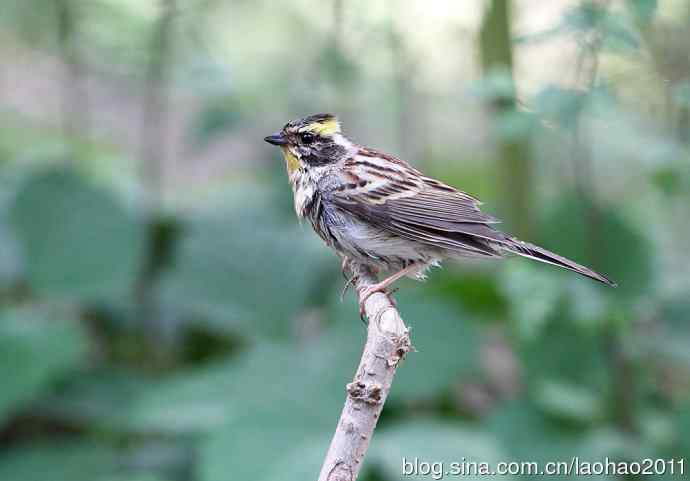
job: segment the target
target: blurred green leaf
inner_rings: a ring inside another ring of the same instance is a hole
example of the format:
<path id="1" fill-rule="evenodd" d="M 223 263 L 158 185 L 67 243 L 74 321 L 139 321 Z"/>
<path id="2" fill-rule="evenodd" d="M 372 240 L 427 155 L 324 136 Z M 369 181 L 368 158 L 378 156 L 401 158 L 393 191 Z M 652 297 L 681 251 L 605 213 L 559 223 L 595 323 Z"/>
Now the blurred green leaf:
<path id="1" fill-rule="evenodd" d="M 27 274 L 31 286 L 37 293 L 48 296 L 83 299 L 120 297 L 129 293 L 138 274 L 143 243 L 143 230 L 137 219 L 110 194 L 91 185 L 71 171 L 52 171 L 38 174 L 30 178 L 17 195 L 11 212 L 12 220 L 25 255 Z"/>
<path id="2" fill-rule="evenodd" d="M 28 481 L 165 481 L 158 475 L 148 471 L 144 468 L 136 469 L 126 466 L 128 461 L 127 457 L 114 448 L 93 440 L 89 442 L 68 438 L 54 438 L 51 443 L 34 443 L 30 445 L 21 445 L 5 452 L 0 458 L 0 479 L 11 481 L 17 480 Z"/>
<path id="3" fill-rule="evenodd" d="M 174 267 L 162 282 L 162 292 L 164 301 L 183 310 L 192 309 L 211 319 L 220 328 L 241 327 L 246 334 L 278 337 L 293 333 L 295 318 L 310 302 L 317 302 L 328 260 L 334 276 L 339 268 L 337 257 L 328 255 L 328 251 L 312 233 L 278 217 L 273 209 L 266 206 L 265 196 L 250 192 L 236 196 L 227 202 L 232 208 L 205 217 L 201 216 L 188 226 L 187 233 L 183 236 Z"/>
<path id="4" fill-rule="evenodd" d="M 234 128 L 242 119 L 242 113 L 240 110 L 240 105 L 231 97 L 224 99 L 220 99 L 214 98 L 207 104 L 199 114 L 192 129 L 193 138 L 196 143 L 202 146 L 213 140 L 218 136 Z"/>
<path id="5" fill-rule="evenodd" d="M 630 21 L 629 17 L 613 12 L 608 12 L 602 19 L 602 29 L 605 35 L 604 40 L 604 47 L 617 52 L 624 53 L 636 52 L 639 49 L 641 41 L 635 27 Z"/>
<path id="6" fill-rule="evenodd" d="M 3 14 L 0 18 L 3 24 L 13 29 L 30 44 L 39 45 L 53 40 L 55 33 L 57 22 L 56 18 L 57 14 L 54 3 L 46 4 L 38 0 L 5 0 L 3 3 Z"/>
<path id="7" fill-rule="evenodd" d="M 644 294 L 652 283 L 654 276 L 652 253 L 653 248 L 644 236 L 615 210 L 606 206 L 596 206 L 579 196 L 572 194 L 566 194 L 553 204 L 540 224 L 542 245 L 568 258 L 592 267 L 618 283 L 618 288 L 613 289 L 600 286 L 607 295 L 623 299 L 628 299 Z M 585 253 L 595 257 L 596 265 L 592 265 L 592 260 L 588 262 Z M 595 282 L 583 278 L 579 282 Z"/>
<path id="8" fill-rule="evenodd" d="M 563 15 L 560 22 L 556 25 L 531 34 L 521 35 L 516 38 L 517 43 L 531 43 L 551 40 L 561 35 L 573 34 L 579 39 L 587 38 L 595 31 L 603 33 L 605 42 L 611 37 L 620 44 L 636 47 L 639 45 L 635 29 L 627 22 L 627 18 L 611 10 L 607 4 L 590 0 L 583 0 L 573 7 L 567 9 Z M 654 2 L 657 0 L 628 0 L 631 7 L 640 7 L 635 11 L 641 14 L 646 13 L 647 8 L 642 4 Z"/>
<path id="9" fill-rule="evenodd" d="M 535 97 L 533 102 L 536 113 L 541 119 L 549 124 L 553 124 L 564 129 L 571 129 L 575 127 L 582 114 L 586 112 L 596 117 L 609 116 L 616 105 L 616 98 L 609 85 L 603 82 L 586 91 L 550 85 L 540 90 Z"/>
<path id="10" fill-rule="evenodd" d="M 473 314 L 490 317 L 504 317 L 507 309 L 507 300 L 500 290 L 496 277 L 485 272 L 481 272 L 464 269 L 460 270 L 448 269 L 431 276 L 427 282 L 420 286 L 430 295 L 437 296 L 450 306 L 457 306 L 468 311 Z"/>
<path id="11" fill-rule="evenodd" d="M 628 8 L 633 14 L 636 20 L 644 24 L 649 23 L 653 18 L 658 8 L 658 0 L 626 0 L 626 4 Z"/>
<path id="12" fill-rule="evenodd" d="M 534 44 L 551 40 L 568 32 L 568 28 L 563 24 L 558 24 L 557 26 L 551 27 L 532 33 L 522 34 L 518 35 L 513 38 L 513 43 L 519 46 L 524 45 Z"/>
<path id="13" fill-rule="evenodd" d="M 391 391 L 390 399 L 396 401 L 407 401 L 434 397 L 446 391 L 460 380 L 478 372 L 479 358 L 479 348 L 481 344 L 481 336 L 474 317 L 463 310 L 453 309 L 434 301 L 430 302 L 419 296 L 410 296 L 409 300 L 401 295 L 398 302 L 401 313 L 411 330 L 410 335 L 415 351 L 409 353 L 405 361 L 400 367 L 396 376 L 396 381 Z"/>
<path id="14" fill-rule="evenodd" d="M 648 444 L 645 448 L 657 447 L 658 448 L 667 449 L 671 447 L 673 443 L 677 425 L 677 420 L 667 412 L 657 409 L 647 409 L 640 413 L 638 420 L 641 442 Z M 643 457 L 645 453 L 640 453 Z"/>
<path id="15" fill-rule="evenodd" d="M 524 399 L 519 399 L 502 404 L 485 421 L 487 429 L 499 440 L 500 445 L 506 452 L 507 459 L 520 460 L 556 460 L 560 456 L 565 455 L 572 448 L 572 441 L 560 433 L 558 428 L 551 423 L 535 406 L 532 402 Z"/>
<path id="16" fill-rule="evenodd" d="M 144 2 L 103 0 L 96 2 L 77 2 L 79 7 L 78 37 L 77 42 L 81 47 L 80 55 L 88 61 L 99 65 L 100 69 L 115 76 L 126 74 L 140 76 L 149 62 L 151 29 L 156 12 L 156 5 Z M 177 59 L 181 63 L 183 59 Z"/>
<path id="17" fill-rule="evenodd" d="M 408 354 L 405 361 L 399 366 L 389 400 L 403 402 L 419 399 L 430 399 L 446 391 L 459 380 L 478 371 L 478 358 L 481 339 L 476 317 L 457 307 L 452 307 L 437 300 L 429 299 L 419 292 L 420 286 L 410 281 L 408 286 L 403 286 L 395 295 L 401 315 L 408 325 L 414 350 Z M 365 329 L 358 326 L 358 308 L 351 294 L 343 304 L 336 300 L 328 317 L 334 319 L 337 329 L 354 329 L 357 334 L 361 334 L 362 340 L 355 338 L 347 350 L 355 359 L 361 353 L 363 338 L 366 334 Z M 342 344 L 338 349 L 343 350 Z"/>
<path id="18" fill-rule="evenodd" d="M 543 382 L 557 379 L 564 383 L 580 386 L 593 392 L 602 399 L 610 388 L 608 365 L 604 341 L 601 336 L 604 329 L 593 330 L 576 324 L 567 316 L 556 311 L 537 337 L 520 343 L 518 347 L 520 356 L 524 364 L 527 385 L 535 389 Z"/>
<path id="19" fill-rule="evenodd" d="M 256 375 L 263 373 L 269 374 L 270 363 L 280 359 L 281 353 L 289 350 L 263 346 L 237 360 L 223 361 L 179 372 L 169 377 L 158 379 L 149 379 L 135 372 L 107 370 L 95 372 L 82 376 L 37 407 L 42 415 L 66 421 L 74 425 L 91 426 L 103 432 L 143 435 L 152 433 L 171 436 L 185 434 L 205 433 L 235 419 L 242 401 L 241 391 L 235 388 L 235 383 L 246 383 L 249 378 L 248 364 L 252 364 Z"/>
<path id="20" fill-rule="evenodd" d="M 533 339 L 538 336 L 548 321 L 555 313 L 562 295 L 562 288 L 559 282 L 555 281 L 557 274 L 547 271 L 547 267 L 517 261 L 508 263 L 501 272 L 499 285 L 509 302 L 511 319 L 514 323 L 517 334 L 520 339 Z M 532 294 L 539 292 L 538 297 Z"/>
<path id="21" fill-rule="evenodd" d="M 498 116 L 496 126 L 498 135 L 503 139 L 510 141 L 520 139 L 528 136 L 535 125 L 534 117 L 529 113 L 517 110 L 508 110 L 510 111 L 503 112 Z"/>
<path id="22" fill-rule="evenodd" d="M 534 105 L 537 112 L 541 117 L 548 121 L 553 122 L 560 126 L 568 128 L 572 127 L 576 122 L 586 103 L 587 98 L 585 93 L 577 90 L 564 88 L 556 86 L 549 86 L 539 91 L 534 101 Z"/>
<path id="23" fill-rule="evenodd" d="M 161 432 L 193 432 L 216 431 L 227 426 L 234 433 L 233 425 L 248 416 L 254 420 L 273 416 L 284 419 L 284 408 L 292 404 L 306 404 L 309 393 L 307 387 L 312 380 L 309 373 L 299 369 L 312 370 L 311 374 L 318 378 L 323 372 L 308 364 L 303 356 L 309 357 L 309 353 L 287 344 L 275 344 L 262 343 L 234 361 L 220 363 L 181 373 L 174 377 L 152 386 L 141 393 L 128 412 L 128 419 L 137 429 Z M 311 416 L 312 421 L 319 418 L 322 412 L 315 408 L 310 414 L 303 410 L 298 413 Z M 261 393 L 260 397 L 248 403 L 247 397 L 253 393 Z M 317 407 L 329 410 L 329 403 L 322 403 Z M 282 424 L 278 422 L 274 427 L 279 430 Z"/>
<path id="24" fill-rule="evenodd" d="M 587 389 L 575 385 L 552 380 L 540 383 L 535 391 L 535 395 L 536 401 L 544 411 L 551 415 L 559 417 L 565 420 L 581 423 L 593 423 L 601 418 L 603 411 L 600 399 Z"/>
<path id="25" fill-rule="evenodd" d="M 608 320 L 614 307 L 610 299 L 597 283 L 584 281 L 568 272 L 537 264 L 518 260 L 506 264 L 499 277 L 501 287 L 510 305 L 510 316 L 519 339 L 524 340 L 532 340 L 538 337 L 548 323 L 556 317 L 561 322 L 571 322 L 580 328 L 598 331 Z M 534 297 L 533 292 L 539 292 L 539 297 Z"/>
<path id="26" fill-rule="evenodd" d="M 408 462 L 443 463 L 445 469 L 449 471 L 451 462 L 467 462 L 488 463 L 494 470 L 498 462 L 505 460 L 505 455 L 490 434 L 469 426 L 432 419 L 420 419 L 412 421 L 404 422 L 390 428 L 380 430 L 374 438 L 369 456 L 370 460 L 380 466 L 388 479 L 403 479 L 430 480 L 431 473 L 412 475 L 410 468 L 403 477 L 403 458 Z M 486 475 L 462 475 L 463 479 L 485 479 Z M 442 472 L 434 476 L 447 474 Z"/>
<path id="27" fill-rule="evenodd" d="M 600 328 L 607 320 L 611 306 L 608 298 L 597 283 L 591 282 L 580 282 L 580 280 L 570 276 L 565 284 L 565 292 L 569 310 L 569 314 L 575 323 L 582 327 Z"/>
<path id="28" fill-rule="evenodd" d="M 10 214 L 10 210 L 17 182 L 18 172 L 11 172 L 8 168 L 3 168 L 3 174 L 0 178 L 0 289 L 18 280 L 21 276 L 23 267 L 21 263 L 21 258 L 19 245 L 11 225 Z"/>
<path id="29" fill-rule="evenodd" d="M 690 402 L 686 401 L 676 411 L 673 417 L 674 424 L 676 428 L 675 443 L 675 451 L 677 455 L 687 456 L 687 453 L 690 453 Z"/>
<path id="30" fill-rule="evenodd" d="M 98 478 L 98 481 L 164 481 L 164 479 L 154 474 L 125 474 L 121 475 L 117 475 L 101 477 Z"/>
<path id="31" fill-rule="evenodd" d="M 355 311 L 349 322 L 337 324 L 305 347 L 265 345 L 250 353 L 235 366 L 235 374 L 228 372 L 215 384 L 207 382 L 198 384 L 206 389 L 223 384 L 222 391 L 209 397 L 208 393 L 193 393 L 196 397 L 221 404 L 226 409 L 226 421 L 215 428 L 202 449 L 202 480 L 209 481 L 227 479 L 227 465 L 237 466 L 237 478 L 298 480 L 316 476 L 344 402 L 346 384 L 351 381 L 357 367 L 365 335 L 360 325 Z M 300 459 L 300 466 L 293 466 L 295 459 Z M 268 458 L 264 455 L 266 451 L 274 454 Z"/>
<path id="32" fill-rule="evenodd" d="M 586 113 L 595 119 L 607 120 L 615 117 L 621 106 L 614 87 L 604 79 L 596 82 L 594 86 L 587 92 L 585 105 Z"/>
<path id="33" fill-rule="evenodd" d="M 603 5 L 591 0 L 586 0 L 581 2 L 575 7 L 570 10 L 564 15 L 563 22 L 572 29 L 576 31 L 585 32 L 592 30 L 598 26 L 607 13 L 607 8 Z"/>
<path id="34" fill-rule="evenodd" d="M 346 88 L 356 80 L 358 73 L 357 64 L 350 59 L 339 47 L 332 42 L 326 45 L 320 52 L 317 60 L 320 72 L 328 78 L 329 82 L 342 88 Z"/>
<path id="35" fill-rule="evenodd" d="M 351 322 L 338 324 L 303 347 L 290 343 L 259 342 L 252 348 L 234 357 L 180 371 L 164 378 L 148 378 L 134 372 L 108 370 L 98 371 L 82 376 L 38 406 L 38 411 L 42 416 L 65 420 L 72 425 L 91 426 L 103 432 L 143 435 L 148 433 L 170 436 L 190 434 L 235 432 L 233 426 L 245 419 L 266 419 L 266 429 L 281 430 L 295 422 L 317 432 L 329 428 L 341 409 L 345 393 L 344 388 L 354 374 L 364 341 L 364 333 L 359 325 L 355 311 Z M 292 416 L 284 416 L 288 407 Z"/>
<path id="36" fill-rule="evenodd" d="M 570 10 L 564 15 L 561 30 L 565 32 L 569 31 L 575 34 L 577 38 L 583 41 L 591 36 L 594 31 L 602 36 L 604 47 L 619 53 L 626 53 L 637 51 L 640 45 L 639 33 L 629 17 L 618 12 L 599 2 L 586 0 Z M 639 13 L 643 13 L 644 7 L 640 7 Z"/>
<path id="37" fill-rule="evenodd" d="M 122 434 L 127 433 L 141 434 L 147 432 L 136 422 L 137 418 L 130 413 L 135 410 L 139 400 L 148 390 L 153 389 L 158 384 L 134 371 L 118 370 L 111 367 L 82 373 L 68 382 L 58 391 L 36 403 L 34 413 L 36 417 L 46 419 L 55 419 L 70 425 L 93 429 L 102 432 Z M 200 414 L 199 419 L 203 422 L 204 417 Z"/>
<path id="38" fill-rule="evenodd" d="M 333 433 L 325 429 L 316 432 L 307 425 L 301 424 L 299 416 L 295 423 L 287 427 L 282 423 L 271 426 L 274 416 L 264 418 L 260 417 L 253 419 L 246 418 L 231 427 L 222 435 L 210 437 L 202 446 L 201 481 L 224 481 L 228 479 L 228 471 L 231 465 L 233 479 L 250 479 L 258 481 L 270 481 L 278 479 L 286 481 L 302 481 L 308 479 L 316 479 Z M 287 409 L 283 413 L 285 418 L 293 415 Z M 334 424 L 338 418 L 336 414 L 333 419 Z"/>
<path id="39" fill-rule="evenodd" d="M 673 90 L 673 99 L 675 103 L 679 106 L 684 107 L 690 107 L 690 80 L 685 80 L 676 85 Z"/>
<path id="40" fill-rule="evenodd" d="M 13 411 L 25 408 L 26 403 L 34 399 L 67 372 L 75 367 L 82 361 L 87 349 L 87 338 L 76 320 L 57 319 L 37 311 L 23 310 L 0 312 L 0 378 L 4 384 L 0 392 L 0 424 L 7 420 Z"/>
<path id="41" fill-rule="evenodd" d="M 601 461 L 606 455 L 617 460 L 627 449 L 627 439 L 618 433 L 603 429 L 589 432 L 581 429 L 567 429 L 545 416 L 532 402 L 525 399 L 519 399 L 500 406 L 486 421 L 486 428 L 498 439 L 500 447 L 505 451 L 506 457 L 501 460 L 513 460 L 519 462 L 528 460 L 539 462 L 543 468 L 545 462 L 562 462 L 569 463 L 576 455 L 582 461 Z M 574 473 L 570 476 L 562 475 L 562 479 L 579 479 Z M 525 476 L 529 479 L 543 479 L 544 475 Z M 593 476 L 594 479 L 617 479 L 612 477 L 600 476 Z"/>
<path id="42" fill-rule="evenodd" d="M 668 196 L 676 196 L 681 195 L 690 191 L 690 173 L 687 165 L 662 165 L 655 169 L 651 175 L 651 180 L 654 186 L 658 188 L 662 193 Z"/>
<path id="43" fill-rule="evenodd" d="M 477 81 L 471 86 L 469 91 L 471 95 L 488 102 L 515 98 L 515 86 L 511 72 L 503 68 L 494 68 L 481 79 Z"/>
<path id="44" fill-rule="evenodd" d="M 665 300 L 662 305 L 659 317 L 661 321 L 655 330 L 640 340 L 654 359 L 664 359 L 687 367 L 690 366 L 690 351 L 686 348 L 690 342 L 690 325 L 688 321 L 690 317 L 690 301 L 686 292 L 682 295 Z"/>
<path id="45" fill-rule="evenodd" d="M 590 430 L 582 438 L 575 449 L 581 455 L 582 459 L 588 459 L 594 461 L 601 461 L 603 457 L 607 456 L 612 459 L 635 461 L 657 454 L 645 440 L 628 432 L 604 425 L 600 425 Z M 610 477 L 605 479 L 619 479 Z"/>
<path id="46" fill-rule="evenodd" d="M 82 442 L 66 439 L 55 439 L 52 443 L 38 444 L 13 449 L 3 454 L 0 458 L 0 479 L 11 481 L 95 481 L 113 476 L 117 471 L 117 465 L 118 457 L 113 449 L 93 442 Z"/>

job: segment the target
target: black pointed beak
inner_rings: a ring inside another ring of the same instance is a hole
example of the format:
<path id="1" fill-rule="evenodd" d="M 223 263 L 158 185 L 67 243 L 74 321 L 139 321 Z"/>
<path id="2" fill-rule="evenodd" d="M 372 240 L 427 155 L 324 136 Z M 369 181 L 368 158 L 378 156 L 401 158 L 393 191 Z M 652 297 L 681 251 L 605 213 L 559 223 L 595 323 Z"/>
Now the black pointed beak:
<path id="1" fill-rule="evenodd" d="M 283 134 L 279 132 L 264 138 L 265 141 L 273 145 L 279 146 L 283 146 L 287 144 L 287 140 Z"/>

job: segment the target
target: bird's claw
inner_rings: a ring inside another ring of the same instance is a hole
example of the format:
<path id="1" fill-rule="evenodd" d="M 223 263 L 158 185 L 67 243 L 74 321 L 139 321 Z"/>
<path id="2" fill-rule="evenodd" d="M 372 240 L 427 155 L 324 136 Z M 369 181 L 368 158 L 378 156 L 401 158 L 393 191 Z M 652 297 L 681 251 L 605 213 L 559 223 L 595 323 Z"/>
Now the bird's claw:
<path id="1" fill-rule="evenodd" d="M 399 289 L 396 288 L 389 290 L 386 285 L 376 284 L 367 287 L 363 289 L 359 292 L 359 311 L 361 320 L 366 323 L 366 315 L 365 304 L 368 298 L 372 295 L 377 292 L 381 292 L 386 296 L 393 307 L 397 307 L 397 303 L 391 295 Z"/>

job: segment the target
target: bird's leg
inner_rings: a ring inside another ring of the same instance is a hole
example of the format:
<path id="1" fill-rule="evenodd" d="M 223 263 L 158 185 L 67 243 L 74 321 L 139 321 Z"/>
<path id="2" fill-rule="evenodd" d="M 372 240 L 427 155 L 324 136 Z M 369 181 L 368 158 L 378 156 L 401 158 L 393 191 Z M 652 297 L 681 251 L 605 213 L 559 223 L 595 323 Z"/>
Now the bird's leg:
<path id="1" fill-rule="evenodd" d="M 347 270 L 350 269 L 350 260 L 347 256 L 343 256 L 341 264 L 341 271 L 345 279 L 348 280 L 350 279 L 347 274 Z"/>
<path id="2" fill-rule="evenodd" d="M 342 303 L 344 300 L 345 295 L 347 292 L 350 286 L 354 285 L 356 281 L 358 276 L 356 275 L 352 275 L 351 277 L 347 278 L 345 283 L 341 292 L 340 299 Z"/>
<path id="3" fill-rule="evenodd" d="M 341 265 L 341 269 L 343 276 L 346 280 L 340 295 L 341 302 L 343 302 L 345 294 L 346 294 L 350 286 L 354 285 L 356 281 L 358 276 L 354 272 L 350 265 L 351 260 L 348 257 L 344 256 Z M 351 275 L 346 272 L 350 269 Z"/>
<path id="4" fill-rule="evenodd" d="M 388 297 L 390 302 L 395 306 L 395 301 L 391 298 L 387 289 L 393 283 L 412 272 L 419 269 L 419 264 L 413 263 L 406 267 L 377 283 L 367 287 L 360 292 L 360 299 L 359 303 L 360 311 L 360 317 L 364 320 L 365 311 L 364 306 L 367 299 L 376 292 L 384 292 Z"/>

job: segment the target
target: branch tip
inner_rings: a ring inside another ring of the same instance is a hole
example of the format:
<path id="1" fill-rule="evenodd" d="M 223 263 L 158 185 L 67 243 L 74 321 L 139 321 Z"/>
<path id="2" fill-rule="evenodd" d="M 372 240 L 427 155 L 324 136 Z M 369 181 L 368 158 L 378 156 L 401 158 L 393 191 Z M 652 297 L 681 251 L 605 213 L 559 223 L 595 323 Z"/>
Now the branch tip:
<path id="1" fill-rule="evenodd" d="M 400 362 L 413 347 L 410 341 L 409 330 L 403 321 L 390 295 L 377 293 L 367 298 L 364 308 L 367 318 L 374 321 L 368 324 L 366 341 L 358 369 L 352 382 L 347 384 L 346 389 L 347 394 L 343 410 L 320 473 L 318 481 L 355 481 L 390 389 L 394 375 Z M 349 262 L 347 266 L 355 277 L 355 287 L 358 296 L 377 281 L 370 267 Z"/>

